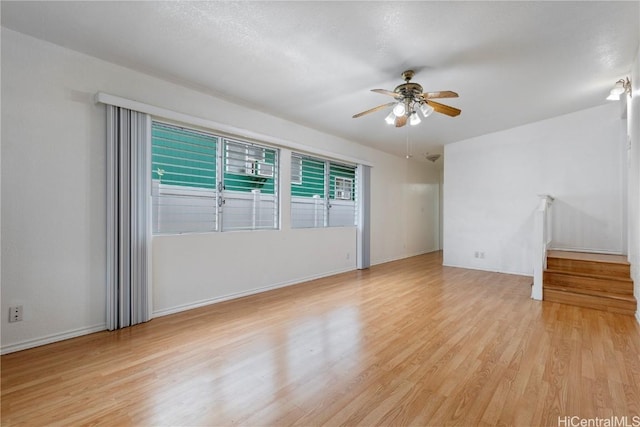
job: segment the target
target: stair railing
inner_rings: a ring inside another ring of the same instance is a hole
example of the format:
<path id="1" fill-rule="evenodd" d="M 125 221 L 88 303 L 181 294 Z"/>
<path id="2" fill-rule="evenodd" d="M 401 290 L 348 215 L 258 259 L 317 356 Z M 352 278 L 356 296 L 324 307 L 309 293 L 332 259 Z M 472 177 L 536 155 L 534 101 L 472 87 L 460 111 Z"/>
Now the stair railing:
<path id="1" fill-rule="evenodd" d="M 552 239 L 551 208 L 554 198 L 549 195 L 539 195 L 540 199 L 540 203 L 534 215 L 534 282 L 532 288 L 531 298 L 538 300 L 543 300 L 543 275 L 547 262 L 547 250 Z"/>

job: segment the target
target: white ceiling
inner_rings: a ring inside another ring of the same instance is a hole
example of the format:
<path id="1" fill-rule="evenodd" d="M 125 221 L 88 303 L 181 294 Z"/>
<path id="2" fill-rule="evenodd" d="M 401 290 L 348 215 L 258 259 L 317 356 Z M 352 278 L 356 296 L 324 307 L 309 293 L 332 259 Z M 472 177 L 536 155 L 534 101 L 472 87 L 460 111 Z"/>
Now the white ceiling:
<path id="1" fill-rule="evenodd" d="M 385 110 L 353 120 L 351 115 L 392 100 L 369 90 L 377 87 L 391 90 L 401 82 L 401 71 L 411 68 L 417 71 L 414 79 L 428 91 L 455 90 L 461 97 L 441 101 L 463 110 L 457 119 L 435 114 L 410 130 L 412 149 L 415 154 L 441 152 L 444 144 L 602 104 L 614 82 L 629 73 L 640 39 L 640 2 L 324 2 L 1 2 L 2 26 L 112 62 L 158 76 L 297 123 L 399 155 L 405 154 L 406 128 L 397 129 L 384 123 Z"/>

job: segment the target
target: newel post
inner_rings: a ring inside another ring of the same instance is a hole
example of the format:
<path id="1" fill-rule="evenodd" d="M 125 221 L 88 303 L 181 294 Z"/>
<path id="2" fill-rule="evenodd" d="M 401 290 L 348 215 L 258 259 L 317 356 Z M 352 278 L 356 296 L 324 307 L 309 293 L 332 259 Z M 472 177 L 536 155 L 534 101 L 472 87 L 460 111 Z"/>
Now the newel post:
<path id="1" fill-rule="evenodd" d="M 534 216 L 534 237 L 533 247 L 534 253 L 534 262 L 533 266 L 534 274 L 534 282 L 532 288 L 531 298 L 538 300 L 543 300 L 543 276 L 546 265 L 546 257 L 548 245 L 551 241 L 551 216 L 550 211 L 554 198 L 549 195 L 539 195 L 540 200 Z"/>

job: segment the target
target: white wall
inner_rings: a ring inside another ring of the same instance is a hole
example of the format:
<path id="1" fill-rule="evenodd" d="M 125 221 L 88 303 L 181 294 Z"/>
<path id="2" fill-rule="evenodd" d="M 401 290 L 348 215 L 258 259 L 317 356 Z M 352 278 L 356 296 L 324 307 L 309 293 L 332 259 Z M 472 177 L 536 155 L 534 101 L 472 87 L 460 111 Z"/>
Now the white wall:
<path id="1" fill-rule="evenodd" d="M 371 259 L 374 264 L 437 249 L 437 230 L 432 219 L 422 216 L 438 209 L 433 187 L 439 181 L 434 165 L 408 161 L 174 84 L 2 28 L 2 101 L 1 228 L 1 312 L 2 352 L 13 351 L 105 328 L 105 172 L 105 108 L 93 102 L 94 93 L 100 91 L 236 127 L 307 146 L 312 154 L 315 148 L 372 163 L 371 228 Z M 355 231 L 352 227 L 328 230 L 288 230 L 288 212 L 282 208 L 283 230 L 155 237 L 154 241 L 154 312 L 162 314 L 237 295 L 355 268 Z M 8 306 L 24 305 L 24 321 L 8 324 Z M 259 261 L 249 266 L 238 260 L 248 251 Z M 284 187 L 281 196 L 286 199 L 289 193 Z M 288 154 L 284 149 L 283 164 Z"/>
<path id="2" fill-rule="evenodd" d="M 553 240 L 551 246 L 556 248 L 623 253 L 626 229 L 624 218 L 624 206 L 626 187 L 624 165 L 625 152 L 624 129 L 618 105 L 612 103 L 535 123 L 450 144 L 445 147 L 444 188 L 444 263 L 448 265 L 528 275 L 532 275 L 532 248 L 533 214 L 538 202 L 537 194 L 549 194 L 556 198 L 553 207 Z M 475 258 L 475 252 L 484 252 L 484 258 Z"/>
<path id="3" fill-rule="evenodd" d="M 347 228 L 317 229 L 283 229 L 279 231 L 236 232 L 164 236 L 155 236 L 153 247 L 154 281 L 153 297 L 154 315 L 162 315 L 262 290 L 286 285 L 331 274 L 355 269 L 356 231 L 354 227 Z"/>
<path id="4" fill-rule="evenodd" d="M 629 190 L 628 194 L 629 212 L 629 231 L 628 236 L 629 258 L 632 268 L 632 277 L 634 281 L 634 288 L 636 300 L 640 302 L 640 47 L 631 71 L 632 91 L 633 96 L 627 105 L 628 160 Z M 640 306 L 636 313 L 636 317 L 640 323 Z"/>

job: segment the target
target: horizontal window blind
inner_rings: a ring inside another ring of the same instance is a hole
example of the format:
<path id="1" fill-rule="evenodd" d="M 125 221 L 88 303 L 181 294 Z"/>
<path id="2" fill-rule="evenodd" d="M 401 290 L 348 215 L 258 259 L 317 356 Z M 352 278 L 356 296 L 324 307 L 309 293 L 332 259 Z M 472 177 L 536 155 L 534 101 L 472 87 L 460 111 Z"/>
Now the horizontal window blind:
<path id="1" fill-rule="evenodd" d="M 213 231 L 218 230 L 216 185 L 217 153 L 218 138 L 212 135 L 165 124 L 153 122 L 152 127 L 152 184 L 153 206 L 153 233 L 175 233 Z"/>

